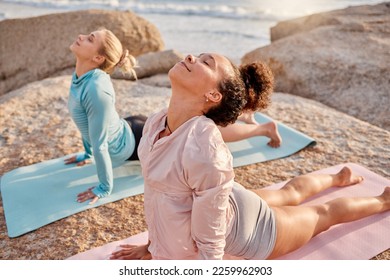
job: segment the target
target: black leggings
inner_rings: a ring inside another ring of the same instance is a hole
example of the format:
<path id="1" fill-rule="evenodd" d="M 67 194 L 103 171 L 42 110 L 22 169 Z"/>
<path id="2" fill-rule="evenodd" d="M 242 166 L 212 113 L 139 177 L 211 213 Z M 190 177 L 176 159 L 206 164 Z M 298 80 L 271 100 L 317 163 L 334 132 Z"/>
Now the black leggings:
<path id="1" fill-rule="evenodd" d="M 130 160 L 139 160 L 137 151 L 142 135 L 143 128 L 147 119 L 148 118 L 142 115 L 138 115 L 136 116 L 131 116 L 124 119 L 129 123 L 130 127 L 135 137 L 135 148 L 133 154 L 127 159 Z"/>

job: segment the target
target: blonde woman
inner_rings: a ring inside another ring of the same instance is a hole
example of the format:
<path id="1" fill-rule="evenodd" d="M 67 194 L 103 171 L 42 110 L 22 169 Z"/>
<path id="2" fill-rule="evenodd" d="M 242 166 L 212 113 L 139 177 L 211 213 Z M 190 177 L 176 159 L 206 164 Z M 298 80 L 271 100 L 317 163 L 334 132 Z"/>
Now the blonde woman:
<path id="1" fill-rule="evenodd" d="M 86 164 L 93 155 L 95 161 L 99 184 L 79 194 L 77 198 L 77 202 L 83 202 L 91 199 L 91 204 L 96 202 L 100 198 L 110 195 L 113 188 L 113 165 L 122 163 L 129 159 L 138 159 L 137 152 L 137 144 L 141 136 L 143 124 L 147 118 L 131 117 L 125 120 L 120 118 L 115 108 L 115 92 L 109 74 L 117 67 L 126 72 L 134 72 L 135 59 L 122 46 L 121 41 L 108 29 L 99 29 L 87 35 L 80 34 L 70 47 L 76 59 L 76 67 L 72 77 L 68 105 L 71 117 L 80 131 L 85 152 L 66 159 L 64 163 L 69 164 L 75 163 L 80 166 Z"/>

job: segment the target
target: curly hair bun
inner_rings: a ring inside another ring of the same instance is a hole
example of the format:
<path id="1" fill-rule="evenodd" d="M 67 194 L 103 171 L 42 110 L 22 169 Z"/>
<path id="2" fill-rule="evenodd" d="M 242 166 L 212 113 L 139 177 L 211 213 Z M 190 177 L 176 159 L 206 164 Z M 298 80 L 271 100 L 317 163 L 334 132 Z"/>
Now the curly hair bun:
<path id="1" fill-rule="evenodd" d="M 273 91 L 274 83 L 274 77 L 272 72 L 268 65 L 260 61 L 240 66 L 240 70 L 242 78 L 245 84 L 247 98 L 247 102 L 243 110 L 246 111 L 255 111 L 267 108 L 271 101 L 270 97 Z"/>

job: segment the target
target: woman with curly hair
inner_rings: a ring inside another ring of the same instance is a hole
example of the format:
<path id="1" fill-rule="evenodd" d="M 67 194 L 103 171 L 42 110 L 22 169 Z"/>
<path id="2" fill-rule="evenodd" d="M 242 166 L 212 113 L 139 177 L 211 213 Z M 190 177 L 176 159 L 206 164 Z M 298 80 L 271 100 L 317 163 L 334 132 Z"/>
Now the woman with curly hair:
<path id="1" fill-rule="evenodd" d="M 144 205 L 150 243 L 141 246 L 124 245 L 122 249 L 112 254 L 111 259 L 221 259 L 225 253 L 245 259 L 272 259 L 288 253 L 306 244 L 311 238 L 337 224 L 356 220 L 390 209 L 390 187 L 385 188 L 383 193 L 375 197 L 339 198 L 321 205 L 311 206 L 299 205 L 302 201 L 319 192 L 334 186 L 343 187 L 359 183 L 363 178 L 352 173 L 348 167 L 344 167 L 336 174 L 311 174 L 298 176 L 287 182 L 281 190 L 248 190 L 235 181 L 231 155 L 217 127 L 233 123 L 243 110 L 256 110 L 265 108 L 269 103 L 273 82 L 272 73 L 265 64 L 258 62 L 238 68 L 222 55 L 205 53 L 197 57 L 190 55 L 173 67 L 169 72 L 172 88 L 172 94 L 169 107 L 147 119 L 139 149 L 139 153 L 145 184 Z"/>

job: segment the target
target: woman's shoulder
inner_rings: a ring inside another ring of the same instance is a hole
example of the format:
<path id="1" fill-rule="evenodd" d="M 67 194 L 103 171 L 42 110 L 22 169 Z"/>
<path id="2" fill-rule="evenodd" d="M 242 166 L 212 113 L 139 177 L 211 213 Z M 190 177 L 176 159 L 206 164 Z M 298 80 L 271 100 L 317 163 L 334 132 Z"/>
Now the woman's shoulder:
<path id="1" fill-rule="evenodd" d="M 194 132 L 195 138 L 199 144 L 203 146 L 205 144 L 211 145 L 216 147 L 220 145 L 225 145 L 225 142 L 224 142 L 220 131 L 215 123 L 210 119 L 204 116 L 200 116 L 195 119 L 194 124 Z"/>
<path id="2" fill-rule="evenodd" d="M 109 75 L 103 71 L 99 69 L 94 69 L 91 74 L 86 88 L 85 93 L 86 94 L 90 95 L 91 98 L 99 95 L 104 98 L 108 96 L 113 97 L 115 96 L 115 92 Z"/>
<path id="3" fill-rule="evenodd" d="M 165 108 L 151 114 L 150 115 L 148 118 L 148 120 L 153 120 L 160 119 L 165 116 L 167 115 L 167 108 Z"/>
<path id="4" fill-rule="evenodd" d="M 203 169 L 216 170 L 230 170 L 232 167 L 232 156 L 226 144 L 223 140 L 221 133 L 216 124 L 210 119 L 204 116 L 202 116 L 195 119 L 192 125 L 192 129 L 187 137 L 186 148 L 183 152 L 183 161 L 185 166 L 192 166 L 201 165 Z"/>
<path id="5" fill-rule="evenodd" d="M 160 124 L 161 120 L 161 119 L 165 117 L 167 113 L 167 109 L 163 109 L 159 111 L 151 114 L 147 119 L 145 123 L 143 133 L 144 133 L 148 132 L 151 128 L 154 128 Z"/>
<path id="6" fill-rule="evenodd" d="M 159 111 L 151 114 L 147 119 L 146 124 L 152 125 L 151 124 L 159 123 L 161 120 L 161 119 L 165 117 L 167 113 L 167 109 L 163 109 Z"/>
<path id="7" fill-rule="evenodd" d="M 195 119 L 192 125 L 192 129 L 187 140 L 193 143 L 187 143 L 189 148 L 190 146 L 194 149 L 186 149 L 190 153 L 194 153 L 194 156 L 199 157 L 215 158 L 216 159 L 221 157 L 221 156 L 230 158 L 230 153 L 226 144 L 223 139 L 220 131 L 215 123 L 210 119 L 204 116 L 200 116 Z"/>
<path id="8" fill-rule="evenodd" d="M 111 86 L 112 84 L 110 76 L 105 72 L 99 69 L 95 69 L 91 71 L 90 82 L 91 85 L 95 85 L 96 87 L 100 87 Z"/>

